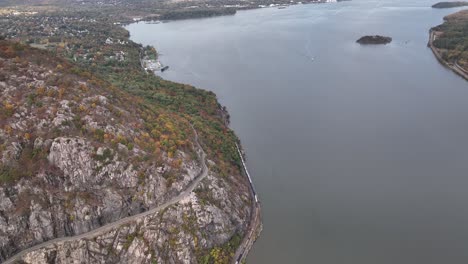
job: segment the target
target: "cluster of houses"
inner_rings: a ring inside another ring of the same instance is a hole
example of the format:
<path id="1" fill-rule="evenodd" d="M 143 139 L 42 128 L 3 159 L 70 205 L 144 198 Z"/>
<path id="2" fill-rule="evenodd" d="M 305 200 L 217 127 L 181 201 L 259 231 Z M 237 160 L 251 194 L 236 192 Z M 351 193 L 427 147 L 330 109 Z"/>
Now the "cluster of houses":
<path id="1" fill-rule="evenodd" d="M 0 14 L 0 36 L 13 40 L 29 44 L 35 48 L 52 50 L 58 53 L 66 54 L 70 58 L 75 61 L 91 62 L 101 59 L 108 61 L 125 61 L 127 57 L 125 46 L 129 44 L 124 38 L 113 38 L 104 35 L 103 30 L 98 30 L 94 33 L 92 25 L 96 24 L 96 20 L 91 18 L 63 16 L 49 16 L 26 13 L 17 14 L 14 12 L 4 12 Z"/>
<path id="2" fill-rule="evenodd" d="M 50 42 L 60 42 L 61 38 L 74 38 L 72 37 L 82 38 L 88 35 L 89 31 L 83 24 L 95 23 L 94 19 L 77 18 L 62 16 L 49 16 L 27 15 L 22 14 L 22 15 L 9 16 L 9 15 L 0 16 L 0 33 L 4 35 L 5 37 L 13 40 L 46 44 Z"/>

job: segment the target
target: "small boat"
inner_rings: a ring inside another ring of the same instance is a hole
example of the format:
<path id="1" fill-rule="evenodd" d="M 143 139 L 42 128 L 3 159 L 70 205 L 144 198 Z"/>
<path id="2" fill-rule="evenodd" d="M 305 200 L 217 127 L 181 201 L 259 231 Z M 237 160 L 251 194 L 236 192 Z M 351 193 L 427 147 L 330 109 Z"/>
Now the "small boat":
<path id="1" fill-rule="evenodd" d="M 287 8 L 287 6 L 279 6 L 278 9 L 283 9 Z"/>
<path id="2" fill-rule="evenodd" d="M 161 72 L 163 72 L 167 70 L 168 68 L 169 70 L 169 66 L 164 66 L 161 70 Z"/>

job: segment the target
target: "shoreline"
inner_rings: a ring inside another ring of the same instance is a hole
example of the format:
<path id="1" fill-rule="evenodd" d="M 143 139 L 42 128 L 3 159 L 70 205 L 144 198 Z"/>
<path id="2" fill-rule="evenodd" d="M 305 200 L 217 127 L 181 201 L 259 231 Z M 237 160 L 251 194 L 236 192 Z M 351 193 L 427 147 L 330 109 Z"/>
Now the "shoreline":
<path id="1" fill-rule="evenodd" d="M 246 177 L 248 181 L 252 198 L 251 213 L 246 232 L 246 234 L 242 239 L 241 243 L 234 253 L 232 263 L 238 264 L 243 263 L 250 252 L 255 242 L 259 238 L 263 228 L 261 213 L 261 204 L 256 193 L 254 186 L 246 165 L 244 155 L 245 157 L 245 152 L 243 150 L 239 139 L 235 143 L 239 156 L 241 160 L 244 177 Z M 230 128 L 230 116 L 228 110 L 219 103 L 219 113 L 226 127 Z M 157 77 L 162 78 L 162 76 L 156 74 L 158 69 L 153 69 L 144 67 L 146 62 L 154 60 L 145 60 L 141 55 L 141 50 L 140 52 L 140 63 L 142 70 L 148 73 L 150 72 Z M 155 63 L 162 65 L 158 57 L 155 61 Z M 125 30 L 129 30 L 124 27 Z"/>
<path id="2" fill-rule="evenodd" d="M 429 37 L 428 46 L 431 50 L 440 64 L 441 64 L 447 68 L 452 70 L 455 73 L 463 78 L 468 81 L 468 72 L 467 72 L 463 69 L 456 63 L 451 63 L 444 60 L 436 47 L 434 47 L 433 42 L 435 39 L 434 30 L 430 28 L 429 33 Z"/>
<path id="3" fill-rule="evenodd" d="M 261 214 L 261 204 L 258 198 L 252 181 L 245 162 L 243 151 L 236 142 L 237 150 L 241 160 L 245 175 L 248 178 L 252 196 L 253 200 L 252 209 L 252 214 L 251 216 L 248 230 L 241 243 L 235 253 L 232 262 L 236 264 L 243 263 L 241 262 L 245 261 L 253 246 L 256 241 L 260 236 L 263 229 Z"/>

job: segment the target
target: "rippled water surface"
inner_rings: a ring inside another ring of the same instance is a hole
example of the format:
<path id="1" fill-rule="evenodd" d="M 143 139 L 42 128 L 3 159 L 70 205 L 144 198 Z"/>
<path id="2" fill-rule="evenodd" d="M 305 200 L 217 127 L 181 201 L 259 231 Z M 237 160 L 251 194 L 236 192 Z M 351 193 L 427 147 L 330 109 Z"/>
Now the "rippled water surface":
<path id="1" fill-rule="evenodd" d="M 426 46 L 429 28 L 441 23 L 444 16 L 458 9 L 434 10 L 428 7 L 434 2 L 421 0 L 356 0 L 332 4 L 294 6 L 283 9 L 270 8 L 240 12 L 232 16 L 154 24 L 133 24 L 128 27 L 134 41 L 155 46 L 162 53 L 161 60 L 171 68 L 162 75 L 166 79 L 190 84 L 214 91 L 222 104 L 227 106 L 232 118 L 232 126 L 241 139 L 248 156 L 248 163 L 263 205 L 264 230 L 248 259 L 248 263 L 387 264 L 468 263 L 468 83 L 440 65 Z M 394 41 L 386 46 L 360 46 L 354 41 L 365 34 L 381 34 L 393 37 Z"/>

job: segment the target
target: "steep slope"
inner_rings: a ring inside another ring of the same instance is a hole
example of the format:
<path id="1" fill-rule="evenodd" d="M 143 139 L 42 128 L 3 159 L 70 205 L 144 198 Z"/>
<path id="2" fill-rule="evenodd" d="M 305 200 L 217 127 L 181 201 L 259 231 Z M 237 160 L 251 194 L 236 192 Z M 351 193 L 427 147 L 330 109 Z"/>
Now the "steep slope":
<path id="1" fill-rule="evenodd" d="M 0 101 L 2 105 L 0 113 L 0 260 L 5 260 L 21 250 L 55 238 L 82 234 L 130 215 L 134 215 L 158 206 L 181 194 L 202 170 L 190 122 L 203 134 L 210 130 L 202 127 L 196 112 L 191 116 L 150 104 L 145 100 L 122 91 L 90 73 L 48 53 L 7 41 L 0 41 Z M 68 263 L 72 260 L 90 263 L 167 263 L 228 262 L 246 229 L 246 223 L 250 216 L 251 197 L 246 179 L 240 175 L 235 162 L 212 156 L 216 151 L 205 145 L 208 155 L 209 173 L 194 191 L 181 202 L 130 224 L 122 225 L 88 239 L 55 244 L 28 254 L 21 259 L 27 263 Z M 229 164 L 231 175 L 220 176 L 216 161 Z M 201 135 L 202 144 L 209 136 Z M 187 88 L 188 92 L 193 93 L 192 88 Z"/>

